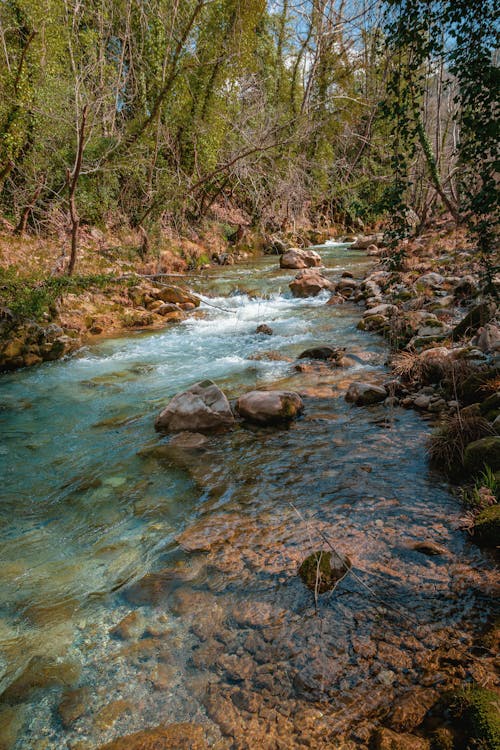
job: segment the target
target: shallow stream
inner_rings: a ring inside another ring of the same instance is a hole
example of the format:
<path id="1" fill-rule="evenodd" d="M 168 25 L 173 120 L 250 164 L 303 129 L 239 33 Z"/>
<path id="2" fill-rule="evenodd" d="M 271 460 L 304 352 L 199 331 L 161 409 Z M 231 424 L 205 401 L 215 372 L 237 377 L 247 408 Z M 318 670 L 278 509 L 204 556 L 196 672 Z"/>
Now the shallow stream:
<path id="1" fill-rule="evenodd" d="M 67 359 L 1 377 L 0 634 L 0 725 L 8 725 L 14 750 L 93 750 L 113 738 L 155 725 L 186 721 L 206 725 L 211 748 L 327 748 L 342 737 L 363 748 L 374 725 L 385 716 L 396 698 L 418 688 L 438 688 L 454 675 L 448 651 L 464 652 L 491 613 L 492 565 L 459 528 L 462 509 L 446 485 L 427 470 L 424 445 L 430 426 L 414 412 L 377 406 L 359 409 L 344 402 L 345 389 L 351 380 L 385 381 L 387 348 L 381 338 L 356 330 L 360 310 L 355 305 L 327 306 L 325 296 L 297 301 L 287 290 L 293 273 L 277 270 L 277 258 L 266 258 L 188 280 L 210 303 L 180 325 L 103 341 Z M 172 450 L 153 431 L 154 416 L 175 392 L 210 377 L 232 398 L 253 387 L 283 387 L 303 393 L 305 413 L 289 430 L 240 428 L 213 438 L 199 451 Z M 354 567 L 331 594 L 321 595 L 316 613 L 313 596 L 297 576 L 297 566 L 312 551 L 329 545 L 350 557 Z M 342 346 L 355 357 L 347 368 L 314 367 L 297 373 L 293 361 L 304 348 L 324 343 Z M 348 270 L 360 277 L 367 267 L 367 258 L 343 245 L 319 248 L 331 279 Z M 444 555 L 428 556 L 411 548 L 422 540 L 444 546 Z M 254 333 L 260 322 L 273 327 L 273 337 Z"/>

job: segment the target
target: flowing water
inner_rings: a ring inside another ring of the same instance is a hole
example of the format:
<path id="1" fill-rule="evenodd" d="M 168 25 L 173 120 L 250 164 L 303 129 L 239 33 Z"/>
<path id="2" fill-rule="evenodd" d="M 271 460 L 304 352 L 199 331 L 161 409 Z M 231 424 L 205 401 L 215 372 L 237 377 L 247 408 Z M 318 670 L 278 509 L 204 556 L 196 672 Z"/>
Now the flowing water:
<path id="1" fill-rule="evenodd" d="M 359 311 L 354 305 L 327 306 L 325 296 L 297 301 L 287 292 L 292 273 L 277 270 L 276 258 L 269 258 L 189 281 L 209 302 L 181 325 L 101 342 L 70 358 L 1 377 L 0 682 L 0 739 L 17 750 L 93 750 L 111 739 L 143 728 L 185 720 L 206 725 L 211 748 L 329 748 L 336 739 L 348 737 L 355 747 L 363 747 L 373 726 L 397 698 L 418 686 L 440 686 L 454 671 L 445 657 L 447 649 L 465 650 L 491 613 L 492 565 L 458 528 L 461 508 L 446 486 L 425 467 L 425 441 L 430 426 L 414 413 L 381 405 L 359 410 L 346 404 L 343 395 L 351 380 L 386 380 L 386 345 L 377 337 L 356 330 Z M 240 428 L 212 438 L 200 450 L 174 450 L 152 430 L 155 415 L 173 394 L 205 377 L 215 380 L 231 398 L 253 387 L 284 387 L 303 393 L 305 415 L 288 429 Z M 354 568 L 331 594 L 320 595 L 317 612 L 313 596 L 297 576 L 297 566 L 311 551 L 331 546 L 350 557 Z M 322 343 L 344 346 L 353 356 L 346 368 L 312 367 L 298 373 L 293 361 L 305 347 Z M 347 269 L 360 276 L 368 265 L 365 257 L 343 245 L 319 248 L 332 279 Z M 445 553 L 433 558 L 412 549 L 414 542 L 439 542 Z M 254 333 L 259 322 L 273 326 L 273 337 Z"/>

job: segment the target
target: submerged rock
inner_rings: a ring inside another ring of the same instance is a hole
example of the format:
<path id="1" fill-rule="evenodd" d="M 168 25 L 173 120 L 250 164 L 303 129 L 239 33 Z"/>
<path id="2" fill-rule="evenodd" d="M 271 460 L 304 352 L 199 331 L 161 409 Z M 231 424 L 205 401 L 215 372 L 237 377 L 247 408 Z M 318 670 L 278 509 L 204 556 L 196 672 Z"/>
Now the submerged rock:
<path id="1" fill-rule="evenodd" d="M 322 345 L 324 346 L 313 347 L 305 350 L 299 355 L 298 359 L 307 359 L 331 361 L 332 360 L 338 362 L 343 358 L 345 352 L 344 348 L 333 347 L 328 345 Z"/>
<path id="2" fill-rule="evenodd" d="M 189 389 L 175 396 L 157 418 L 155 422 L 155 429 L 160 432 L 202 432 L 219 431 L 232 426 L 235 421 L 228 401 L 224 393 L 210 380 L 205 380 L 197 383 Z"/>
<path id="3" fill-rule="evenodd" d="M 97 750 L 207 750 L 208 746 L 205 735 L 205 731 L 202 725 L 186 722 L 148 729 L 116 739 L 102 746 Z"/>
<path id="4" fill-rule="evenodd" d="M 373 743 L 375 750 L 429 750 L 430 745 L 429 741 L 415 735 L 409 734 L 400 734 L 385 728 L 377 731 Z"/>
<path id="5" fill-rule="evenodd" d="M 265 324 L 259 324 L 256 329 L 256 333 L 268 335 L 272 335 L 273 334 L 273 330 L 269 325 Z"/>
<path id="6" fill-rule="evenodd" d="M 318 253 L 312 250 L 304 250 L 297 248 L 291 248 L 282 255 L 280 259 L 280 267 L 284 269 L 303 269 L 321 266 L 322 262 L 321 257 Z"/>
<path id="7" fill-rule="evenodd" d="M 327 279 L 316 269 L 307 269 L 298 273 L 293 281 L 289 285 L 291 291 L 293 296 L 302 298 L 317 295 L 323 290 L 331 290 L 334 288 L 332 283 Z"/>
<path id="8" fill-rule="evenodd" d="M 294 419 L 303 411 L 304 405 L 299 395 L 295 392 L 281 391 L 252 391 L 245 394 L 238 399 L 236 403 L 236 409 L 242 418 L 251 422 L 263 425 L 285 423 Z"/>
<path id="9" fill-rule="evenodd" d="M 385 388 L 379 385 L 360 382 L 352 382 L 349 387 L 345 397 L 346 401 L 353 403 L 358 406 L 369 405 L 384 401 L 388 394 Z"/>
<path id="10" fill-rule="evenodd" d="M 352 565 L 348 557 L 343 555 L 337 555 L 328 550 L 322 550 L 311 554 L 301 564 L 298 571 L 300 577 L 308 588 L 319 593 L 323 593 L 334 588 L 336 584 L 348 571 Z"/>

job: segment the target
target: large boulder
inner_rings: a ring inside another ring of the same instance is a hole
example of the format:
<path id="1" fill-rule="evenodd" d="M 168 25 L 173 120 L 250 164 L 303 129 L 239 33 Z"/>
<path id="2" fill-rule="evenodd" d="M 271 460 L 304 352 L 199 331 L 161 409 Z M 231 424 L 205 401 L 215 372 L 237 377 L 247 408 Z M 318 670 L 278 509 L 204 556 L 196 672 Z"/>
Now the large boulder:
<path id="1" fill-rule="evenodd" d="M 376 234 L 374 235 L 370 235 L 359 237 L 357 238 L 351 247 L 354 249 L 368 249 L 372 245 L 383 245 L 383 234 Z"/>
<path id="2" fill-rule="evenodd" d="M 186 290 L 174 285 L 163 285 L 160 289 L 151 291 L 151 295 L 154 299 L 163 301 L 164 302 L 178 305 L 187 303 L 192 304 L 196 307 L 200 305 L 200 301 L 198 297 Z"/>
<path id="3" fill-rule="evenodd" d="M 205 380 L 197 383 L 187 390 L 176 395 L 159 415 L 155 421 L 155 429 L 160 432 L 180 432 L 185 431 L 202 433 L 222 430 L 232 426 L 235 421 L 228 400 L 222 391 L 210 380 Z"/>
<path id="4" fill-rule="evenodd" d="M 298 394 L 294 392 L 282 391 L 251 391 L 241 396 L 236 403 L 236 410 L 243 419 L 253 423 L 266 425 L 271 424 L 287 423 L 296 418 L 303 410 L 304 406 L 302 400 Z"/>
<path id="5" fill-rule="evenodd" d="M 299 272 L 289 286 L 293 296 L 302 298 L 312 296 L 317 296 L 322 290 L 333 290 L 333 284 L 327 279 L 316 269 L 306 269 Z"/>
<path id="6" fill-rule="evenodd" d="M 475 441 L 467 445 L 464 454 L 464 466 L 467 472 L 472 475 L 477 474 L 484 470 L 486 464 L 493 472 L 500 471 L 500 436 L 492 435 Z"/>
<path id="7" fill-rule="evenodd" d="M 484 326 L 492 320 L 496 312 L 496 304 L 490 301 L 485 300 L 472 308 L 458 324 L 454 328 L 452 334 L 453 341 L 459 339 L 467 335 L 473 335 L 480 328 Z"/>
<path id="8" fill-rule="evenodd" d="M 321 266 L 322 265 L 321 256 L 316 252 L 312 250 L 305 250 L 297 248 L 291 248 L 282 255 L 280 259 L 280 267 L 284 269 L 302 269 Z"/>
<path id="9" fill-rule="evenodd" d="M 432 289 L 438 288 L 442 286 L 445 280 L 443 276 L 435 272 L 429 272 L 422 275 L 415 280 L 415 285 L 420 287 Z"/>
<path id="10" fill-rule="evenodd" d="M 371 405 L 385 400 L 388 394 L 384 387 L 374 384 L 359 382 L 352 382 L 349 387 L 345 397 L 346 401 L 353 403 L 358 406 Z"/>

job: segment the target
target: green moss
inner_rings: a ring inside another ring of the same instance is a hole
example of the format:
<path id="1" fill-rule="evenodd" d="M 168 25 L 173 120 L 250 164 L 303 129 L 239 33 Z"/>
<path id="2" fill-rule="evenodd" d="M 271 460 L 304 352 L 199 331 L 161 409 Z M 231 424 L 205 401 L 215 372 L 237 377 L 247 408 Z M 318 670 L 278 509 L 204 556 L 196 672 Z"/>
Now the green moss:
<path id="1" fill-rule="evenodd" d="M 347 569 L 351 567 L 350 561 L 346 558 L 342 561 L 336 556 L 332 559 L 332 552 L 323 550 L 312 553 L 306 558 L 301 565 L 298 572 L 303 581 L 308 588 L 319 593 L 323 593 L 334 588 L 335 584 L 345 573 Z"/>
<path id="2" fill-rule="evenodd" d="M 460 721 L 463 729 L 468 736 L 469 744 L 472 740 L 475 746 L 485 750 L 497 750 L 500 746 L 500 697 L 496 692 L 478 687 L 474 687 L 458 691 L 453 695 L 452 704 L 452 711 Z"/>
<path id="3" fill-rule="evenodd" d="M 480 543 L 490 547 L 494 547 L 500 544 L 500 506 L 498 503 L 487 508 L 480 512 L 475 521 L 474 531 L 474 535 Z"/>

